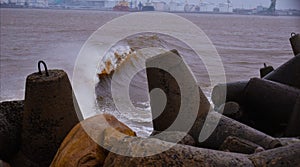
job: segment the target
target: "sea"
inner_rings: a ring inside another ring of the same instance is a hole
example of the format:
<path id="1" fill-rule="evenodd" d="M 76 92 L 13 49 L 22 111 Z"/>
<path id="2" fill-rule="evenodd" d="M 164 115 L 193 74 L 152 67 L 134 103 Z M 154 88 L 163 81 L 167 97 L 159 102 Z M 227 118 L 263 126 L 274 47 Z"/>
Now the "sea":
<path id="1" fill-rule="evenodd" d="M 49 69 L 64 69 L 72 82 L 74 67 L 82 46 L 97 29 L 113 20 L 132 13 L 126 12 L 83 10 L 24 9 L 10 9 L 0 8 L 1 21 L 0 42 L 0 82 L 0 101 L 24 99 L 26 76 L 37 71 L 37 63 L 40 59 L 45 61 Z M 201 29 L 206 35 L 216 49 L 222 61 L 227 82 L 242 81 L 255 77 L 259 77 L 259 70 L 265 63 L 276 68 L 294 56 L 289 41 L 292 32 L 300 33 L 300 17 L 288 16 L 269 16 L 247 15 L 217 14 L 183 13 L 173 13 L 187 20 Z M 97 113 L 111 113 L 138 133 L 139 136 L 148 136 L 152 130 L 152 119 L 148 91 L 146 73 L 144 69 L 131 78 L 129 95 L 132 103 L 141 112 L 118 111 L 111 96 L 111 79 L 114 70 L 125 71 L 132 68 L 132 59 L 139 58 L 134 55 L 137 50 L 149 47 L 158 47 L 167 50 L 176 49 L 191 69 L 199 85 L 209 100 L 213 86 L 210 80 L 203 62 L 196 60 L 195 52 L 183 42 L 170 36 L 153 32 L 146 32 L 133 35 L 125 38 L 112 45 L 110 51 L 100 57 L 104 57 L 98 70 L 98 80 L 95 84 L 95 100 L 98 104 Z M 189 29 L 183 32 L 189 34 Z M 168 24 L 164 22 L 160 24 Z M 193 38 L 193 34 L 189 35 Z"/>

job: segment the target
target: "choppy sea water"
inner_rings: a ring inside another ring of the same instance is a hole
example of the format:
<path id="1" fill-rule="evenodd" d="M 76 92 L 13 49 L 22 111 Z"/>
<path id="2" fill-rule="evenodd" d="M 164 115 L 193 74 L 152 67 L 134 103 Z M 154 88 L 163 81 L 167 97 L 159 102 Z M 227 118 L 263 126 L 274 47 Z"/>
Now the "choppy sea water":
<path id="1" fill-rule="evenodd" d="M 70 79 L 72 79 L 73 68 L 78 54 L 81 47 L 91 34 L 101 26 L 113 19 L 129 13 L 117 12 L 85 11 L 71 10 L 45 10 L 11 9 L 1 9 L 1 41 L 0 58 L 1 100 L 24 99 L 25 78 L 28 74 L 37 71 L 37 60 L 45 60 L 50 69 L 56 68 L 63 69 L 69 74 Z M 294 17 L 248 16 L 228 15 L 187 14 L 182 13 L 178 15 L 189 20 L 201 28 L 210 39 L 217 49 L 219 54 L 222 59 L 226 74 L 226 78 L 228 82 L 241 80 L 246 80 L 250 78 L 259 76 L 259 70 L 263 65 L 263 63 L 277 67 L 292 57 L 292 51 L 288 40 L 291 32 L 300 32 L 300 17 Z M 99 105 L 99 112 L 108 112 L 113 114 L 135 130 L 140 135 L 144 136 L 149 134 L 151 130 L 151 116 L 148 96 L 147 95 L 147 81 L 145 77 L 145 71 L 141 71 L 133 79 L 130 86 L 130 96 L 132 103 L 143 111 L 138 113 L 121 113 L 114 108 L 112 100 L 110 96 L 110 78 L 106 77 L 99 80 L 95 87 L 97 98 Z M 212 87 L 209 82 L 208 74 L 201 61 L 195 61 L 195 54 L 190 48 L 180 41 L 165 35 L 149 33 L 144 33 L 129 37 L 115 44 L 112 48 L 112 56 L 116 51 L 121 55 L 131 49 L 136 50 L 147 47 L 159 47 L 167 49 L 177 49 L 190 67 L 203 91 L 209 98 Z M 130 65 L 132 60 L 129 58 L 119 69 L 125 71 Z M 104 69 L 97 69 L 100 71 Z"/>

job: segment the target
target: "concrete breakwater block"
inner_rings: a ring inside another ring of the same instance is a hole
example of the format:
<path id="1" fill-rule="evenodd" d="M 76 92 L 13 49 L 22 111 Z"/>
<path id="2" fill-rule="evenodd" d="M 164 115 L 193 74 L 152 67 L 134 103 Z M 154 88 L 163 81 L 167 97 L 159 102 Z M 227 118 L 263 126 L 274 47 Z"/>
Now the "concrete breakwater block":
<path id="1" fill-rule="evenodd" d="M 300 88 L 300 57 L 298 56 L 291 59 L 279 67 L 275 70 L 271 72 L 270 72 L 265 76 L 262 78 L 269 80 Z M 212 100 L 213 102 L 217 107 L 221 105 L 225 102 L 232 101 L 234 101 L 240 104 L 244 103 L 243 102 L 243 93 L 245 88 L 248 83 L 248 81 L 238 81 L 236 82 L 224 83 L 216 85 L 213 89 L 212 94 Z"/>
<path id="2" fill-rule="evenodd" d="M 247 126 L 213 111 L 210 112 L 210 104 L 198 85 L 196 83 L 190 71 L 179 55 L 176 51 L 170 51 L 154 57 L 146 61 L 148 82 L 150 94 L 150 100 L 154 131 L 181 131 L 186 132 L 194 138 L 198 146 L 209 148 L 218 149 L 226 138 L 229 136 L 238 136 L 245 139 L 248 139 L 266 149 L 268 149 L 280 146 L 280 142 L 272 137 Z M 198 143 L 198 138 L 203 127 L 214 127 L 215 124 L 216 126 L 211 135 L 204 142 Z M 193 98 L 194 92 L 199 93 L 199 105 L 196 109 L 196 114 L 192 112 L 195 99 L 191 99 L 191 94 Z M 161 93 L 151 93 L 156 88 L 161 89 L 165 95 L 166 99 L 163 99 Z M 152 68 L 157 65 L 168 69 L 168 72 L 158 68 Z M 183 127 L 190 123 L 190 130 Z M 190 119 L 191 115 L 194 115 L 195 119 Z M 166 102 L 165 107 L 162 103 L 162 100 Z M 216 124 L 217 120 L 221 120 Z"/>
<path id="3" fill-rule="evenodd" d="M 268 80 L 269 80 L 284 84 L 298 88 L 300 88 L 300 56 L 296 56 L 285 63 L 273 71 L 268 73 L 267 75 L 262 78 Z M 212 100 L 215 106 L 219 107 L 221 105 L 225 102 L 232 101 L 234 101 L 240 104 L 242 104 L 243 94 L 245 88 L 248 83 L 248 81 L 238 81 L 236 82 L 224 83 L 216 85 L 213 89 L 212 94 Z"/>
<path id="4" fill-rule="evenodd" d="M 279 67 L 264 77 L 264 79 L 270 80 L 273 81 L 284 84 L 295 87 L 299 89 L 300 89 L 300 56 L 296 56 L 294 57 Z"/>
<path id="5" fill-rule="evenodd" d="M 283 166 L 295 166 L 299 165 L 300 161 L 299 157 L 300 153 L 300 142 L 293 144 L 248 155 L 214 150 L 194 147 L 178 144 L 175 145 L 171 143 L 157 139 L 151 138 L 125 137 L 112 140 L 113 137 L 106 137 L 111 139 L 104 141 L 109 143 L 106 145 L 111 145 L 113 151 L 120 152 L 123 154 L 117 154 L 111 151 L 106 158 L 104 163 L 104 167 L 135 166 L 156 166 L 160 167 L 167 166 L 195 166 L 199 167 L 210 166 L 260 166 Z M 160 152 L 160 153 L 148 156 L 136 156 L 139 155 L 143 155 L 143 153 L 156 152 L 159 150 L 164 150 L 164 148 L 171 148 Z M 115 136 L 111 133 L 105 133 L 108 135 Z M 126 153 L 125 157 L 123 153 Z"/>
<path id="6" fill-rule="evenodd" d="M 285 130 L 293 112 L 295 104 L 297 99 L 300 95 L 300 89 L 295 88 L 290 86 L 274 82 L 263 79 L 256 78 L 252 78 L 247 85 L 245 89 L 244 96 L 244 101 L 245 111 L 249 114 L 249 118 L 254 121 L 254 128 L 258 129 L 271 135 L 277 134 Z"/>
<path id="7" fill-rule="evenodd" d="M 264 65 L 264 67 L 260 69 L 260 78 L 262 78 L 271 72 L 275 70 L 274 69 L 272 66 L 267 66 L 265 62 Z"/>
<path id="8" fill-rule="evenodd" d="M 196 146 L 196 142 L 195 141 L 190 135 L 183 132 L 177 131 L 168 131 L 163 134 L 165 135 L 160 136 L 156 134 L 162 133 L 158 131 L 153 131 L 150 136 L 150 138 L 156 138 L 165 141 L 175 143 L 181 144 L 185 145 Z"/>
<path id="9" fill-rule="evenodd" d="M 195 79 L 190 70 L 185 63 L 176 50 L 174 50 L 161 54 L 146 60 L 148 85 L 150 94 L 150 100 L 154 131 L 185 131 L 195 139 L 198 138 L 203 122 L 210 109 L 210 104 L 201 89 L 197 84 Z"/>
<path id="10" fill-rule="evenodd" d="M 292 113 L 291 114 L 287 127 L 285 132 L 285 136 L 289 136 L 287 137 L 294 136 L 298 136 L 299 138 L 300 134 L 300 94 L 297 99 L 295 106 L 294 104 L 294 109 Z"/>
<path id="11" fill-rule="evenodd" d="M 227 102 L 223 104 L 218 108 L 215 110 L 222 114 L 231 118 L 233 117 L 236 120 L 240 119 L 242 117 L 243 113 L 242 109 L 241 109 L 239 104 L 235 102 L 231 101 Z"/>
<path id="12" fill-rule="evenodd" d="M 0 103 L 0 159 L 4 160 L 7 162 L 9 162 L 13 156 L 19 150 L 21 142 L 21 130 L 22 122 L 24 107 L 24 101 L 20 100 L 21 101 L 5 101 Z"/>
<path id="13" fill-rule="evenodd" d="M 104 137 L 104 133 L 105 129 L 109 127 L 113 128 L 119 132 L 131 136 L 137 135 L 128 127 L 124 124 L 118 121 L 114 116 L 107 114 L 100 114 L 87 119 L 79 123 L 71 130 L 62 143 L 52 162 L 50 166 L 53 167 L 71 166 L 69 167 L 78 166 L 103 166 L 106 157 L 108 153 L 107 153 L 106 149 L 102 147 L 98 144 L 99 142 L 103 143 Z M 91 134 L 92 138 L 89 136 Z"/>
<path id="14" fill-rule="evenodd" d="M 242 100 L 243 92 L 248 82 L 249 81 L 240 81 L 236 82 L 232 82 L 224 84 L 219 84 L 215 86 L 214 87 L 211 96 L 212 101 L 216 107 L 218 107 L 222 105 L 223 103 L 231 101 L 238 102 L 236 103 L 242 104 Z"/>
<path id="15" fill-rule="evenodd" d="M 248 156 L 249 158 L 256 167 L 280 167 L 284 166 L 291 167 L 298 167 L 300 163 L 300 141 L 296 143 L 292 144 L 274 149 L 264 151 L 254 154 Z"/>
<path id="16" fill-rule="evenodd" d="M 234 136 L 230 136 L 226 138 L 226 139 L 220 147 L 220 150 L 231 152 L 247 154 L 252 154 L 252 153 L 264 151 L 264 149 L 260 146 L 248 140 L 244 139 Z"/>
<path id="17" fill-rule="evenodd" d="M 294 55 L 296 56 L 296 55 L 300 54 L 300 34 L 292 33 L 291 32 L 291 36 L 289 40 L 290 40 L 290 43 L 292 47 Z"/>
<path id="18" fill-rule="evenodd" d="M 171 143 L 157 139 L 151 138 L 144 139 L 135 137 L 137 138 L 127 138 L 113 143 L 107 140 L 112 146 L 116 145 L 119 147 L 112 147 L 118 151 L 116 152 L 121 152 L 126 153 L 127 156 L 125 156 L 111 152 L 108 155 L 104 163 L 104 167 L 116 167 L 125 166 L 129 167 L 140 166 L 154 166 L 158 167 L 169 166 L 186 166 L 193 167 L 216 166 L 253 166 L 251 161 L 246 157 L 242 154 L 231 153 L 227 152 L 213 150 L 200 148 L 178 144 L 175 145 Z M 170 149 L 161 152 L 150 156 L 138 157 L 134 155 L 143 155 L 145 151 L 147 153 L 152 151 L 155 152 L 165 147 Z M 133 147 L 126 147 L 126 145 L 130 145 Z M 137 149 L 142 148 L 144 149 Z"/>
<path id="19" fill-rule="evenodd" d="M 125 125 L 120 122 L 114 117 L 108 114 L 102 114 L 87 119 L 76 125 L 70 132 L 61 145 L 50 167 L 71 166 L 104 166 L 108 167 L 117 166 L 115 167 L 124 166 L 255 166 L 254 163 L 263 166 L 270 164 L 279 166 L 283 163 L 290 165 L 298 164 L 300 160 L 295 157 L 299 155 L 300 143 L 297 141 L 279 149 L 271 149 L 268 154 L 264 153 L 257 155 L 257 153 L 248 155 L 194 147 L 186 145 L 170 143 L 156 138 L 146 138 L 134 137 L 135 133 Z M 260 147 L 251 142 L 250 147 Z M 172 135 L 177 135 L 177 132 L 168 132 Z M 101 146 L 97 144 L 101 142 Z M 89 133 L 92 137 L 88 136 Z M 160 152 L 157 150 L 163 150 Z M 280 155 L 279 159 L 277 155 Z M 275 159 L 273 164 L 273 159 Z"/>
<path id="20" fill-rule="evenodd" d="M 220 114 L 216 112 L 211 112 L 207 115 L 207 119 L 208 121 L 203 125 L 208 127 L 210 126 L 214 126 L 216 119 L 219 119 L 219 122 L 210 136 L 203 142 L 199 143 L 199 146 L 202 147 L 218 150 L 226 139 L 230 136 L 236 136 L 254 143 L 260 146 L 265 149 L 270 149 L 282 146 L 280 142 L 275 138 L 255 129 L 248 126 L 232 119 Z M 199 127 L 197 128 L 201 128 L 203 127 Z"/>
<path id="21" fill-rule="evenodd" d="M 283 164 L 294 166 L 300 163 L 300 159 L 296 158 L 300 153 L 300 143 L 289 144 L 283 148 L 279 140 L 213 111 L 209 112 L 210 105 L 177 52 L 171 51 L 153 58 L 148 61 L 147 70 L 149 89 L 153 91 L 150 96 L 154 127 L 155 130 L 161 129 L 164 132 L 155 132 L 153 133 L 166 133 L 165 137 L 172 137 L 170 138 L 161 138 L 154 136 L 148 138 L 130 137 L 136 134 L 126 126 L 110 115 L 105 114 L 96 116 L 83 121 L 75 126 L 62 143 L 51 165 L 52 166 L 257 166 L 266 166 L 270 165 L 279 166 Z M 180 123 L 169 129 L 176 120 L 179 115 L 183 112 L 190 116 L 190 109 L 195 109 L 190 106 L 194 103 L 189 95 L 194 95 L 190 90 L 199 92 L 199 106 L 196 108 L 195 121 L 188 132 L 193 140 L 197 141 L 200 130 L 205 126 L 213 126 L 216 119 L 220 120 L 215 129 L 208 139 L 202 143 L 196 145 L 214 149 L 199 148 L 186 145 L 190 140 L 184 140 L 181 136 L 188 138 L 190 137 L 184 132 L 172 132 L 175 130 L 187 130 L 181 127 L 185 121 L 190 120 L 190 117 L 183 117 Z M 223 148 L 233 151 L 237 151 L 238 148 L 232 147 L 237 141 L 244 150 L 238 150 L 249 155 L 213 150 Z M 158 63 L 162 63 L 160 67 L 167 64 L 167 68 L 164 70 L 153 67 Z M 177 136 L 185 141 L 180 144 L 175 144 Z M 188 99 L 186 106 L 180 101 L 184 98 Z M 178 77 L 176 74 L 182 72 L 184 75 Z M 154 89 L 159 87 L 163 92 Z M 207 104 L 201 108 L 202 103 Z M 174 61 L 174 56 L 179 58 Z M 183 82 L 178 81 L 183 78 Z M 165 107 L 161 103 L 165 102 Z M 204 122 L 205 118 L 209 121 Z"/>
<path id="22" fill-rule="evenodd" d="M 21 137 L 21 149 L 12 161 L 12 166 L 49 166 L 61 143 L 67 134 L 72 128 L 75 125 L 79 122 L 78 118 L 81 118 L 80 112 L 76 114 L 75 107 L 73 101 L 72 88 L 67 74 L 62 70 L 50 70 L 48 71 L 44 62 L 39 62 L 39 72 L 31 74 L 26 78 L 25 101 Z M 45 67 L 45 72 L 40 72 L 40 63 L 43 63 Z"/>
<path id="23" fill-rule="evenodd" d="M 216 107 L 219 108 L 225 102 L 233 101 L 238 103 L 242 110 L 242 115 L 237 118 L 233 115 L 228 115 L 230 117 L 257 129 L 269 134 L 279 136 L 299 136 L 299 124 L 295 123 L 300 120 L 299 115 L 300 110 L 295 103 L 295 99 L 297 98 L 300 87 L 300 56 L 296 56 L 262 78 L 264 80 L 256 81 L 259 79 L 252 79 L 250 84 L 249 81 L 241 81 L 230 83 L 216 85 L 213 89 L 212 96 L 212 100 Z M 271 84 L 271 80 L 276 83 Z M 290 116 L 292 112 L 294 116 Z"/>

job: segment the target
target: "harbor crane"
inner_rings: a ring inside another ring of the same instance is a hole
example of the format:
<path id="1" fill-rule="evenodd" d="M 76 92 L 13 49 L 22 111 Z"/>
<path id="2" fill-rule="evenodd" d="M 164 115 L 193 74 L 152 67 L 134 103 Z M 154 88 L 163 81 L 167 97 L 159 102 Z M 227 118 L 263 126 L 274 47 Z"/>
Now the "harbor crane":
<path id="1" fill-rule="evenodd" d="M 269 9 L 268 7 L 268 12 L 273 13 L 274 15 L 276 8 L 276 0 L 271 0 L 271 3 Z"/>

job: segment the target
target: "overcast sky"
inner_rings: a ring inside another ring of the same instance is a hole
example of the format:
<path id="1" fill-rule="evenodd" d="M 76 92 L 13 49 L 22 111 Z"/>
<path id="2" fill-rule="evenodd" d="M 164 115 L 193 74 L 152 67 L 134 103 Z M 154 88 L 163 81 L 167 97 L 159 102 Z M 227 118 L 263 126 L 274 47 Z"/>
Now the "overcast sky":
<path id="1" fill-rule="evenodd" d="M 269 7 L 271 0 L 231 0 L 234 9 L 235 8 L 254 8 L 258 5 L 262 5 L 266 7 Z M 300 9 L 300 0 L 277 0 L 276 7 L 276 9 Z M 202 2 L 211 2 L 216 4 L 221 3 L 227 2 L 227 0 L 202 0 Z M 188 1 L 196 3 L 197 2 L 199 2 L 199 0 L 188 0 Z"/>

